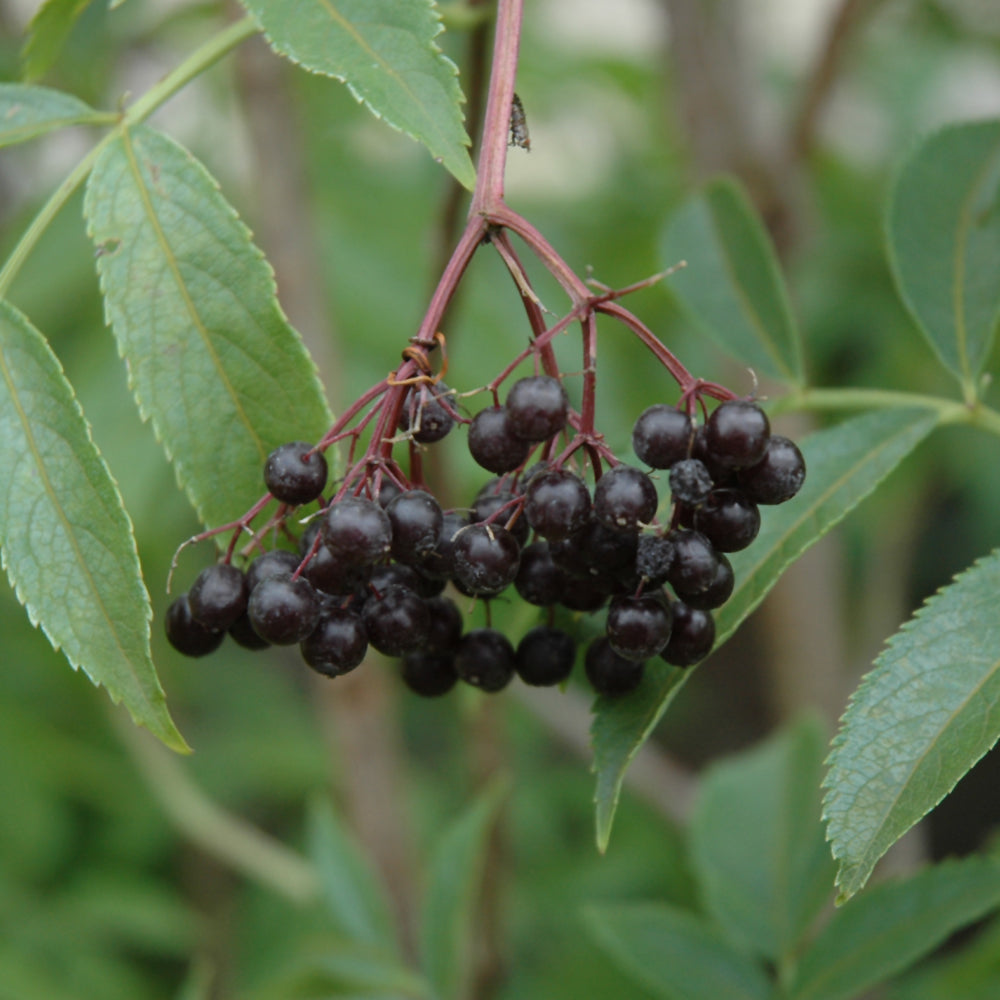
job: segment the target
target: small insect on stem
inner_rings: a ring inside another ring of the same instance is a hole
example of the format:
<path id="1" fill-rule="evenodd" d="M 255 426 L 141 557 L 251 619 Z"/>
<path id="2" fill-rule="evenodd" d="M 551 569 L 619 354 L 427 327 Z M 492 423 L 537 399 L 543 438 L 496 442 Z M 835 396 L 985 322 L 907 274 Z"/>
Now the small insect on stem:
<path id="1" fill-rule="evenodd" d="M 509 146 L 522 148 L 530 152 L 531 142 L 525 112 L 519 96 L 515 93 L 512 98 L 509 125 L 510 129 Z"/>

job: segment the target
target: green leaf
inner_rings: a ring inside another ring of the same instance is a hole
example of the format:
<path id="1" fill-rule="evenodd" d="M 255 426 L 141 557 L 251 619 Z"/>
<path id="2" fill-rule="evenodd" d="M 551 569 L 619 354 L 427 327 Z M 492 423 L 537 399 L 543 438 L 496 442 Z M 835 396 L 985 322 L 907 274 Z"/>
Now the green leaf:
<path id="1" fill-rule="evenodd" d="M 891 640 L 850 700 L 831 752 L 824 807 L 832 850 L 840 865 L 838 884 L 845 899 L 864 886 L 878 859 L 902 834 L 941 801 L 967 771 L 992 747 L 1000 734 L 1000 620 L 997 615 L 997 595 L 1000 591 L 1000 553 L 997 549 L 933 596 Z"/>
<path id="2" fill-rule="evenodd" d="M 976 395 L 976 381 L 989 355 L 1000 314 L 1000 204 L 997 199 L 1000 182 L 1000 121 L 987 121 L 947 126 L 925 139 L 904 163 L 892 193 L 887 224 L 891 264 L 901 297 L 943 364 L 960 379 L 971 399 Z"/>
<path id="3" fill-rule="evenodd" d="M 4 567 L 33 624 L 41 628 L 55 648 L 61 649 L 74 668 L 82 667 L 95 684 L 103 685 L 114 702 L 123 702 L 134 719 L 175 750 L 188 749 L 170 718 L 150 654 L 150 604 L 143 583 L 130 520 L 61 366 L 42 335 L 13 307 L 0 300 L 0 461 L 5 489 L 0 494 L 0 542 Z"/>
<path id="4" fill-rule="evenodd" d="M 666 286 L 695 323 L 725 350 L 761 374 L 787 383 L 802 384 L 803 378 L 800 339 L 778 261 L 760 220 L 740 187 L 732 179 L 722 178 L 710 182 L 702 191 L 682 205 L 669 222 L 661 242 L 661 256 L 670 266 L 684 259 L 687 265 L 672 276 Z"/>
<path id="5" fill-rule="evenodd" d="M 77 20 L 93 0 L 44 0 L 33 17 L 27 30 L 27 36 L 22 51 L 22 58 L 25 80 L 35 80 L 44 75 L 55 62 Z"/>
<path id="6" fill-rule="evenodd" d="M 333 918 L 335 927 L 347 940 L 384 948 L 391 953 L 396 950 L 396 938 L 392 919 L 384 893 L 367 857 L 340 821 L 330 803 L 324 799 L 312 801 L 308 815 L 307 832 L 309 852 L 318 870 L 327 911 Z"/>
<path id="7" fill-rule="evenodd" d="M 731 557 L 736 580 L 735 592 L 716 616 L 717 644 L 726 640 L 763 599 L 783 571 L 857 505 L 924 439 L 936 423 L 936 414 L 926 409 L 875 411 L 810 436 L 801 446 L 809 470 L 802 491 L 788 503 L 762 511 L 762 528 L 752 547 Z M 606 850 L 626 768 L 659 721 L 690 672 L 670 667 L 658 659 L 649 662 L 643 681 L 635 691 L 622 698 L 598 700 L 591 730 L 597 783 L 595 798 L 598 849 Z"/>
<path id="8" fill-rule="evenodd" d="M 188 152 L 155 130 L 142 126 L 121 133 L 102 153 L 89 178 L 84 208 L 95 245 L 106 313 L 129 369 L 130 383 L 144 417 L 150 418 L 176 468 L 179 479 L 205 524 L 220 525 L 237 518 L 264 493 L 261 471 L 269 451 L 288 440 L 317 440 L 332 421 L 312 361 L 278 305 L 272 271 L 211 176 Z"/>
<path id="9" fill-rule="evenodd" d="M 0 83 L 0 148 L 24 142 L 57 129 L 71 125 L 107 123 L 109 115 L 94 110 L 71 95 L 49 88 L 24 84 Z"/>
<path id="10" fill-rule="evenodd" d="M 821 724 L 811 717 L 785 730 L 752 751 L 711 767 L 702 783 L 691 826 L 692 856 L 707 910 L 735 943 L 775 962 L 792 953 L 831 896 L 835 871 L 820 821 L 820 784 L 827 741 Z"/>
<path id="11" fill-rule="evenodd" d="M 772 995 L 771 986 L 761 966 L 733 947 L 721 933 L 690 912 L 666 905 L 645 903 L 592 906 L 585 911 L 588 924 L 599 943 L 619 966 L 656 996 L 669 1000 L 762 1000 Z"/>
<path id="12" fill-rule="evenodd" d="M 801 958 L 789 994 L 790 1000 L 851 1000 L 918 960 L 947 939 L 950 934 L 1000 906 L 1000 858 L 971 857 L 958 861 L 946 862 L 925 870 L 908 879 L 877 886 L 842 907 Z"/>
<path id="13" fill-rule="evenodd" d="M 461 997 L 473 940 L 475 899 L 482 877 L 488 839 L 506 793 L 506 782 L 498 781 L 489 786 L 476 802 L 448 828 L 440 838 L 430 861 L 427 891 L 423 902 L 419 948 L 422 969 L 442 1000 L 456 1000 Z"/>
<path id="14" fill-rule="evenodd" d="M 475 173 L 468 152 L 469 139 L 465 131 L 461 106 L 464 100 L 457 78 L 457 69 L 433 41 L 443 28 L 432 0 L 296 0 L 241 0 L 258 21 L 270 43 L 277 52 L 309 70 L 338 79 L 379 118 L 423 144 L 467 189 L 474 187 Z"/>

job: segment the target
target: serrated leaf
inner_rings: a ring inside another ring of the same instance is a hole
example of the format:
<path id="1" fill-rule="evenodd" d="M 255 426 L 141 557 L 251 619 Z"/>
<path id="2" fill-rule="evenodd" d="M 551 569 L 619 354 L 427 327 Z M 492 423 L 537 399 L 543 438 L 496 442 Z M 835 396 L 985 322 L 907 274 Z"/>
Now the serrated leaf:
<path id="1" fill-rule="evenodd" d="M 488 839 L 506 793 L 506 782 L 495 782 L 440 837 L 430 863 L 427 889 L 422 908 L 419 950 L 422 970 L 442 1000 L 456 1000 L 465 995 L 462 990 L 469 963 L 474 925 L 473 915 L 477 889 L 481 881 Z"/>
<path id="2" fill-rule="evenodd" d="M 827 740 L 821 723 L 810 717 L 786 729 L 757 748 L 711 767 L 702 782 L 691 825 L 692 857 L 706 909 L 735 944 L 776 962 L 792 953 L 832 894 L 835 871 L 820 821 L 820 783 Z"/>
<path id="3" fill-rule="evenodd" d="M 901 297 L 943 364 L 959 378 L 970 397 L 975 395 L 975 383 L 989 355 L 1000 314 L 1000 120 L 951 125 L 927 137 L 906 160 L 894 185 L 887 225 L 891 265 Z"/>
<path id="4" fill-rule="evenodd" d="M 0 300 L 0 460 L 5 488 L 0 493 L 0 545 L 7 574 L 30 618 L 65 655 L 74 668 L 81 668 L 117 702 L 122 701 L 134 719 L 175 750 L 187 749 L 170 716 L 150 655 L 150 604 L 142 579 L 131 523 L 70 386 L 43 336 L 15 308 Z"/>
<path id="5" fill-rule="evenodd" d="M 668 223 L 661 242 L 661 257 L 670 266 L 684 259 L 687 266 L 673 274 L 667 287 L 695 323 L 735 358 L 762 374 L 790 384 L 802 384 L 803 378 L 800 338 L 779 264 L 767 234 L 742 189 L 732 179 L 722 178 L 710 182 L 704 189 L 681 206 Z"/>
<path id="6" fill-rule="evenodd" d="M 0 83 L 0 148 L 27 141 L 62 127 L 83 124 L 99 124 L 107 122 L 108 116 L 91 108 L 75 97 L 54 89 L 26 84 Z"/>
<path id="7" fill-rule="evenodd" d="M 845 899 L 863 887 L 878 860 L 899 837 L 943 799 L 961 778 L 993 745 L 1000 734 L 1000 621 L 997 616 L 997 595 L 1000 591 L 1000 549 L 981 560 L 930 599 L 890 641 L 852 697 L 833 745 L 823 807 L 833 853 L 839 863 L 838 884 Z"/>
<path id="8" fill-rule="evenodd" d="M 454 63 L 445 57 L 433 40 L 443 29 L 437 12 L 431 0 L 302 0 L 240 0 L 259 23 L 274 50 L 311 71 L 344 81 L 354 96 L 388 124 L 422 143 L 467 189 L 475 185 L 475 173 L 468 153 L 469 139 L 464 128 L 461 106 L 464 101 Z"/>
<path id="9" fill-rule="evenodd" d="M 790 1000 L 851 1000 L 918 960 L 947 939 L 950 934 L 1000 906 L 1000 858 L 970 857 L 959 861 L 945 862 L 906 879 L 877 886 L 850 901 L 838 911 L 800 959 L 789 993 Z"/>
<path id="10" fill-rule="evenodd" d="M 106 314 L 129 370 L 130 383 L 144 417 L 149 417 L 203 523 L 218 526 L 236 518 L 264 493 L 261 470 L 269 452 L 289 440 L 317 440 L 331 422 L 315 367 L 278 305 L 272 271 L 212 177 L 187 151 L 157 131 L 141 126 L 123 133 L 104 150 L 90 175 L 84 204 L 89 231 L 95 245 Z"/>
<path id="11" fill-rule="evenodd" d="M 392 918 L 382 889 L 368 859 L 342 824 L 328 800 L 317 800 L 311 803 L 307 823 L 307 838 L 310 854 L 318 871 L 327 912 L 333 919 L 335 928 L 348 940 L 394 952 L 397 945 Z"/>
<path id="12" fill-rule="evenodd" d="M 772 995 L 771 984 L 760 966 L 733 946 L 719 931 L 692 913 L 664 904 L 643 903 L 591 906 L 585 911 L 588 924 L 597 941 L 624 971 L 662 1000 L 762 1000 Z"/>
<path id="13" fill-rule="evenodd" d="M 877 412 L 861 416 L 810 436 L 802 445 L 808 472 L 804 487 L 794 499 L 777 507 L 762 509 L 762 528 L 752 547 L 731 556 L 736 582 L 733 595 L 716 615 L 717 643 L 725 641 L 764 598 L 783 571 L 867 496 L 934 428 L 937 416 L 931 410 L 909 409 Z M 591 731 L 597 784 L 595 796 L 597 841 L 602 852 L 607 846 L 625 772 L 639 749 L 654 729 L 690 672 L 667 666 L 658 659 L 647 664 L 647 672 L 639 688 L 623 698 L 598 700 Z"/>

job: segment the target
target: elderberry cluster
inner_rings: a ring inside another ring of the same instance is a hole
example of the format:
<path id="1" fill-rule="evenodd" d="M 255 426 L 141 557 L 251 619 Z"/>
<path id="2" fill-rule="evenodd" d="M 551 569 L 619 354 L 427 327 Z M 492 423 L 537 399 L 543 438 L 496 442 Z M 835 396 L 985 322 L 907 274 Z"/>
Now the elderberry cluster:
<path id="1" fill-rule="evenodd" d="M 458 424 L 467 425 L 467 447 L 478 464 L 493 475 L 466 509 L 445 509 L 423 483 L 410 481 L 391 457 L 391 443 L 383 425 L 367 455 L 326 501 L 328 470 L 321 449 L 299 441 L 280 446 L 267 459 L 263 478 L 270 495 L 288 510 L 319 501 L 319 509 L 298 540 L 298 550 L 278 548 L 256 554 L 242 571 L 228 558 L 204 570 L 167 611 L 166 634 L 175 648 L 191 657 L 211 653 L 227 635 L 248 649 L 297 644 L 307 665 L 332 678 L 359 666 L 369 647 L 401 661 L 401 678 L 418 695 L 441 695 L 461 680 L 488 692 L 500 691 L 517 675 L 530 685 L 553 685 L 567 680 L 577 659 L 578 634 L 563 624 L 603 612 L 604 634 L 588 642 L 582 656 L 586 677 L 598 694 L 623 695 L 640 683 L 646 661 L 655 656 L 683 668 L 707 656 L 716 638 L 712 611 L 728 600 L 735 582 L 727 554 L 748 547 L 760 529 L 759 505 L 783 503 L 797 493 L 806 475 L 802 454 L 791 440 L 770 433 L 768 417 L 754 402 L 732 399 L 721 402 L 701 424 L 695 420 L 695 395 L 647 408 L 634 423 L 632 444 L 641 467 L 618 462 L 593 435 L 559 453 L 559 439 L 572 434 L 574 417 L 561 379 L 537 374 L 514 382 L 502 406 L 497 400 L 470 419 L 461 416 L 445 383 L 426 377 L 386 395 L 380 413 L 393 401 L 392 422 L 412 448 L 440 441 Z M 461 598 L 487 602 L 512 589 L 526 602 L 548 611 L 547 620 L 518 638 L 517 645 L 493 626 L 465 629 Z M 581 472 L 589 463 L 596 480 L 591 488 Z"/>

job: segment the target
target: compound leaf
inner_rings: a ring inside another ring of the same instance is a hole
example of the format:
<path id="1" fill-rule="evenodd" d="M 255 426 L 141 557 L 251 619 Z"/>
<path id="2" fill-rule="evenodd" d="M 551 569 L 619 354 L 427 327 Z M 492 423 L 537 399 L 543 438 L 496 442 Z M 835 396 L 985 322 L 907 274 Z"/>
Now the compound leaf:
<path id="1" fill-rule="evenodd" d="M 171 718 L 150 656 L 150 602 L 144 587 L 131 525 L 116 486 L 95 444 L 73 391 L 44 337 L 15 308 L 0 300 L 0 458 L 4 487 L 0 494 L 0 542 L 4 567 L 30 618 L 65 655 L 74 668 L 82 668 L 93 682 L 104 687 L 114 702 L 123 702 L 135 721 L 174 749 L 187 749 Z"/>
<path id="2" fill-rule="evenodd" d="M 22 50 L 22 60 L 25 79 L 34 80 L 44 75 L 55 62 L 77 20 L 93 0 L 44 0 L 30 22 L 25 43 Z"/>
<path id="3" fill-rule="evenodd" d="M 696 323 L 734 357 L 761 373 L 787 383 L 800 384 L 803 380 L 800 339 L 777 258 L 766 233 L 742 189 L 732 179 L 721 178 L 711 182 L 676 212 L 664 233 L 660 252 L 667 265 L 686 260 L 686 266 L 673 275 L 666 286 Z"/>
<path id="4" fill-rule="evenodd" d="M 285 441 L 318 439 L 331 421 L 314 365 L 277 303 L 273 273 L 212 177 L 186 150 L 155 130 L 144 126 L 125 130 L 104 149 L 91 174 L 84 203 L 89 230 L 96 247 L 106 314 L 129 370 L 130 383 L 144 417 L 151 418 L 157 434 L 176 467 L 178 478 L 206 525 L 231 522 L 264 493 L 261 471 L 268 452 Z"/>
<path id="5" fill-rule="evenodd" d="M 108 115 L 94 110 L 75 97 L 54 89 L 26 84 L 0 83 L 0 148 L 24 142 L 62 127 L 73 125 L 107 123 Z"/>
<path id="6" fill-rule="evenodd" d="M 921 958 L 959 929 L 1000 907 L 1000 858 L 975 856 L 930 867 L 907 879 L 878 885 L 843 906 L 800 958 L 789 994 L 790 1000 L 852 1000 Z"/>
<path id="7" fill-rule="evenodd" d="M 960 379 L 969 395 L 975 396 L 975 383 L 989 355 L 1000 314 L 1000 120 L 950 125 L 926 138 L 905 162 L 894 185 L 887 224 L 891 264 L 901 297 L 943 364 Z"/>
<path id="8" fill-rule="evenodd" d="M 734 946 L 716 929 L 692 913 L 664 904 L 642 903 L 592 906 L 585 911 L 588 924 L 597 941 L 623 970 L 655 995 L 666 1000 L 763 1000 L 772 995 L 771 986 L 762 968 Z"/>
<path id="9" fill-rule="evenodd" d="M 241 0 L 260 25 L 274 50 L 311 71 L 345 81 L 354 96 L 380 118 L 423 144 L 464 186 L 471 189 L 475 181 L 461 107 L 463 99 L 456 68 L 433 41 L 442 29 L 438 12 L 429 0 L 303 0 Z"/>
<path id="10" fill-rule="evenodd" d="M 824 808 L 829 840 L 840 867 L 837 882 L 845 899 L 863 887 L 879 858 L 908 829 L 935 806 L 1000 737 L 1000 622 L 995 611 L 1000 584 L 1000 549 L 981 560 L 930 599 L 891 640 L 852 697 L 833 745 Z"/>

